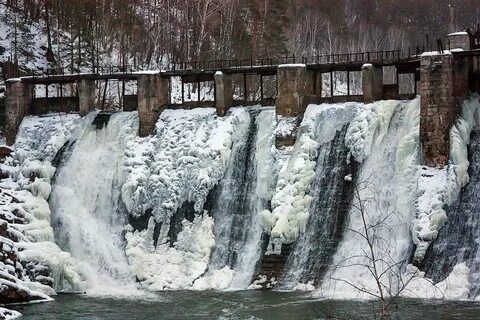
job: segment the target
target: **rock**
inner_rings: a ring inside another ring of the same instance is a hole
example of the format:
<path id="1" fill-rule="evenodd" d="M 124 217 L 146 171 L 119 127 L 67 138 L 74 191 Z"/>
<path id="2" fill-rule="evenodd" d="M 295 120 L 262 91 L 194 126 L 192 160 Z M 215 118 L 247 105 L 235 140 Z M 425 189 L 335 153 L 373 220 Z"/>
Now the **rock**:
<path id="1" fill-rule="evenodd" d="M 13 149 L 7 146 L 1 146 L 0 149 L 0 161 L 3 162 L 4 162 L 5 158 L 9 156 L 10 156 L 13 151 Z"/>

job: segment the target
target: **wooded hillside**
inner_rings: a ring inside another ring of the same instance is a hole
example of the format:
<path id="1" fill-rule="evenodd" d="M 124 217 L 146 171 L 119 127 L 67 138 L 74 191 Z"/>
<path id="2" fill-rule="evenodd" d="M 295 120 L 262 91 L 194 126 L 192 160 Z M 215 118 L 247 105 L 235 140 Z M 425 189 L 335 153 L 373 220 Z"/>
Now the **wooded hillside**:
<path id="1" fill-rule="evenodd" d="M 450 11 L 449 4 L 454 4 L 456 28 L 476 27 L 480 16 L 479 0 L 253 0 L 77 0 L 73 1 L 57 0 L 2 0 L 1 21 L 12 29 L 5 40 L 12 44 L 4 52 L 13 58 L 27 54 L 31 46 L 43 46 L 43 51 L 51 67 L 59 65 L 78 70 L 83 66 L 132 64 L 144 68 L 156 68 L 167 65 L 171 61 L 227 59 L 231 58 L 270 57 L 288 54 L 304 55 L 386 49 L 394 49 L 426 44 L 427 33 L 433 45 L 435 38 L 445 36 L 449 30 Z M 39 40 L 20 48 L 20 33 L 25 33 L 32 24 L 38 24 L 44 33 L 47 44 Z"/>

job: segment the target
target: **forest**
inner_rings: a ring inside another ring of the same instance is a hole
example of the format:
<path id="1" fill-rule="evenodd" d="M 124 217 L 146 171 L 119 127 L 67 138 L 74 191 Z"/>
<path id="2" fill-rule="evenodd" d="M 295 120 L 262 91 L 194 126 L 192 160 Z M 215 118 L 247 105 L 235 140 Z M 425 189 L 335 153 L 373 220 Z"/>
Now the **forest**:
<path id="1" fill-rule="evenodd" d="M 477 0 L 263 0 L 77 0 L 73 1 L 57 0 L 2 0 L 2 21 L 12 29 L 5 40 L 11 43 L 3 55 L 18 61 L 18 55 L 27 55 L 32 46 L 27 45 L 22 48 L 19 34 L 26 31 L 33 24 L 38 26 L 46 36 L 46 44 L 35 41 L 34 45 L 42 47 L 50 67 L 61 66 L 78 71 L 82 66 L 101 65 L 133 65 L 137 68 L 164 68 L 173 61 L 195 61 L 275 57 L 294 54 L 298 56 L 351 52 L 400 49 L 410 47 L 434 45 L 434 39 L 445 36 L 450 31 L 476 27 L 480 16 L 480 7 Z"/>

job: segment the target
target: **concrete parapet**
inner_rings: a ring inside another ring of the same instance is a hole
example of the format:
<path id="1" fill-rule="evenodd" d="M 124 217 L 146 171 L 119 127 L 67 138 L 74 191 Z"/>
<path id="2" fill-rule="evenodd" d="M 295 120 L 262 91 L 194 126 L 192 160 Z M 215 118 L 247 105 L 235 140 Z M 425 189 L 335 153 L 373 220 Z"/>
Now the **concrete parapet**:
<path id="1" fill-rule="evenodd" d="M 364 100 L 365 103 L 371 103 L 375 101 L 382 100 L 384 96 L 383 75 L 383 67 L 379 66 L 374 66 L 371 64 L 366 64 L 362 66 L 362 81 Z"/>
<path id="2" fill-rule="evenodd" d="M 93 80 L 81 79 L 78 84 L 79 108 L 80 116 L 86 116 L 87 114 L 95 109 L 95 104 L 96 90 L 95 81 Z"/>
<path id="3" fill-rule="evenodd" d="M 18 130 L 23 117 L 30 114 L 30 109 L 33 96 L 33 85 L 28 84 L 23 82 L 19 79 L 10 79 L 12 80 L 7 80 L 6 85 L 5 101 L 6 115 L 5 132 L 7 145 L 12 145 L 15 141 Z"/>
<path id="4" fill-rule="evenodd" d="M 138 103 L 139 125 L 139 134 L 142 138 L 153 133 L 157 121 L 162 111 L 165 110 L 170 101 L 170 79 L 162 77 L 161 74 L 139 74 L 137 79 L 138 81 Z"/>
<path id="5" fill-rule="evenodd" d="M 214 77 L 215 85 L 215 105 L 217 112 L 217 116 L 224 116 L 233 103 L 233 96 L 232 79 L 230 75 L 225 74 L 221 72 L 216 72 Z"/>

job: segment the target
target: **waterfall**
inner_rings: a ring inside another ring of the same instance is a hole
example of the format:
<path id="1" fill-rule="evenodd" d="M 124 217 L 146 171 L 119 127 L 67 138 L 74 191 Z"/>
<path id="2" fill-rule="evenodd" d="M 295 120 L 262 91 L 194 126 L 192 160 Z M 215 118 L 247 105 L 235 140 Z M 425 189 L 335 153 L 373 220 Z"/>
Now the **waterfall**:
<path id="1" fill-rule="evenodd" d="M 69 251 L 78 262 L 83 275 L 86 279 L 88 294 L 111 294 L 116 295 L 124 293 L 132 294 L 135 290 L 135 279 L 130 272 L 124 250 L 123 230 L 127 222 L 127 215 L 121 204 L 120 193 L 124 178 L 121 163 L 124 145 L 130 137 L 134 137 L 137 123 L 136 113 L 119 113 L 112 115 L 107 126 L 97 130 L 93 125 L 88 125 L 79 133 L 75 143 L 71 148 L 68 159 L 61 161 L 55 178 L 50 201 L 57 243 L 65 250 Z"/>
<path id="2" fill-rule="evenodd" d="M 451 206 L 446 209 L 448 219 L 446 223 L 439 232 L 437 239 L 433 244 L 427 254 L 425 260 L 425 266 L 426 276 L 430 278 L 436 283 L 440 282 L 446 279 L 453 270 L 456 265 L 465 262 L 470 269 L 470 298 L 476 298 L 480 292 L 480 252 L 479 248 L 480 238 L 480 218 L 479 214 L 480 208 L 478 197 L 480 182 L 480 133 L 474 130 L 471 135 L 470 143 L 468 147 L 468 158 L 470 164 L 468 172 L 471 181 L 461 190 L 458 198 Z"/>
<path id="3" fill-rule="evenodd" d="M 235 134 L 234 143 L 230 159 L 224 179 L 220 183 L 215 192 L 211 213 L 215 221 L 215 237 L 216 245 L 213 251 L 209 266 L 210 271 L 218 270 L 227 267 L 235 271 L 230 288 L 246 288 L 250 283 L 254 273 L 256 264 L 261 254 L 261 241 L 262 229 L 257 219 L 258 213 L 269 206 L 268 200 L 263 198 L 261 194 L 269 186 L 262 186 L 263 182 L 258 174 L 258 165 L 263 159 L 256 158 L 265 154 L 264 149 L 268 150 L 273 146 L 264 140 L 266 133 L 268 141 L 273 129 L 274 119 L 272 110 L 261 111 L 255 108 L 249 111 L 250 119 L 241 125 Z"/>
<path id="4" fill-rule="evenodd" d="M 417 147 L 411 147 L 411 136 L 413 131 L 418 136 L 418 118 L 419 112 L 418 99 L 408 103 L 401 103 L 393 101 L 378 102 L 373 108 L 374 113 L 366 127 L 370 127 L 371 137 L 367 134 L 354 135 L 364 140 L 361 148 L 365 160 L 357 156 L 356 160 L 363 161 L 358 173 L 355 193 L 359 196 L 354 197 L 350 211 L 345 232 L 319 290 L 320 295 L 331 298 L 361 298 L 370 297 L 367 292 L 376 292 L 376 281 L 369 270 L 372 269 L 368 243 L 364 238 L 364 219 L 374 246 L 379 272 L 382 276 L 382 282 L 388 287 L 387 294 L 395 291 L 402 273 L 401 268 L 407 263 L 411 251 L 410 216 L 412 212 L 403 206 L 404 198 L 409 197 L 406 186 L 415 177 L 409 177 L 405 169 L 405 162 L 418 160 Z M 364 115 L 359 116 L 357 123 L 366 124 Z M 361 126 L 354 124 L 353 129 Z M 360 209 L 365 213 L 363 218 Z M 347 140 L 352 139 L 351 135 Z"/>
<path id="5" fill-rule="evenodd" d="M 347 162 L 349 151 L 345 144 L 345 137 L 347 125 L 343 130 L 339 131 L 331 142 L 323 144 L 320 148 L 317 163 L 314 182 L 312 188 L 313 201 L 310 207 L 310 216 L 306 230 L 298 239 L 286 263 L 286 273 L 283 278 L 283 286 L 290 289 L 299 283 L 317 282 L 323 275 L 330 264 L 332 256 L 335 252 L 338 244 L 341 240 L 351 201 L 353 197 L 353 182 L 354 175 L 352 171 L 354 165 Z"/>

